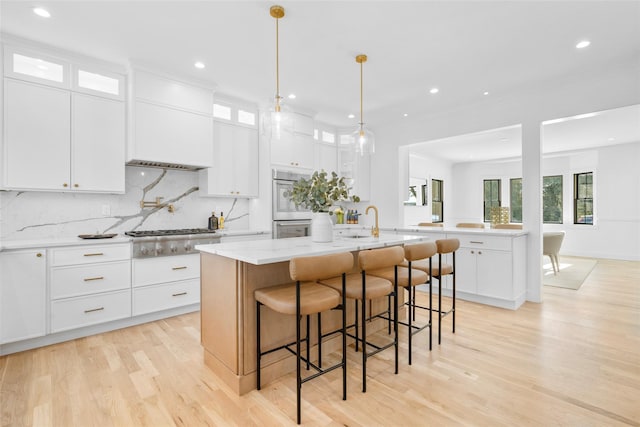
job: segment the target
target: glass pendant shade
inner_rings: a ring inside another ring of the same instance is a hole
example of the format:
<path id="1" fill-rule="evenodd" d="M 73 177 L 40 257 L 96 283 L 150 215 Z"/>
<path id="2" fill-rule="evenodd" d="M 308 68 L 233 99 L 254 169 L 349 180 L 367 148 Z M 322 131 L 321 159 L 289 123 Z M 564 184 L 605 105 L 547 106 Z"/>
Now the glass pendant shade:
<path id="1" fill-rule="evenodd" d="M 284 135 L 288 133 L 292 133 L 293 129 L 293 119 L 291 114 L 285 109 L 281 107 L 279 111 L 270 111 L 268 131 L 270 135 L 271 139 L 282 139 Z"/>
<path id="2" fill-rule="evenodd" d="M 363 155 L 369 155 L 374 154 L 375 150 L 375 138 L 373 133 L 364 126 L 364 124 L 360 124 L 357 130 L 352 133 L 353 142 L 356 153 Z"/>

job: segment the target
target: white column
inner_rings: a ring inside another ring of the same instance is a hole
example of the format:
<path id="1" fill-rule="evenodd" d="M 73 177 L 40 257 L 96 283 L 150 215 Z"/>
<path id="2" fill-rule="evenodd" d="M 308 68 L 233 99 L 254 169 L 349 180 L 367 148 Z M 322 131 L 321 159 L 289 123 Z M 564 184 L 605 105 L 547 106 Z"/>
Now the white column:
<path id="1" fill-rule="evenodd" d="M 537 120 L 530 119 L 522 124 L 522 160 L 523 186 L 522 190 L 523 206 L 523 218 L 524 230 L 528 232 L 527 243 L 527 300 L 533 302 L 542 302 L 542 207 L 541 162 L 542 142 L 541 123 Z"/>

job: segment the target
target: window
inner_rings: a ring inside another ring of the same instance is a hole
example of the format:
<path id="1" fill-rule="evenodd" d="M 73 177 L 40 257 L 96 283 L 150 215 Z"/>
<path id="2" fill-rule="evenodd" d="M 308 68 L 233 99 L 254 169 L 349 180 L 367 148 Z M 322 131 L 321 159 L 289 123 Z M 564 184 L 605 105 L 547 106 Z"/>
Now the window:
<path id="1" fill-rule="evenodd" d="M 574 224 L 593 224 L 593 173 L 591 172 L 574 174 Z"/>
<path id="2" fill-rule="evenodd" d="M 484 180 L 484 221 L 487 222 L 491 221 L 491 208 L 496 207 L 500 207 L 501 205 L 500 191 L 501 183 L 499 179 L 492 179 L 488 180 Z"/>
<path id="3" fill-rule="evenodd" d="M 432 179 L 432 223 L 443 223 L 443 180 Z"/>
<path id="4" fill-rule="evenodd" d="M 543 187 L 542 191 L 543 195 L 543 223 L 554 223 L 559 224 L 563 223 L 563 190 L 562 175 L 556 176 L 547 176 L 543 177 Z"/>
<path id="5" fill-rule="evenodd" d="M 322 131 L 322 140 L 323 142 L 332 143 L 332 144 L 335 143 L 335 134 L 334 134 L 330 132 Z"/>
<path id="6" fill-rule="evenodd" d="M 22 55 L 15 53 L 13 55 L 13 72 L 51 81 L 63 83 L 64 79 L 64 68 L 62 64 L 47 61 L 39 58 Z"/>
<path id="7" fill-rule="evenodd" d="M 120 83 L 119 79 L 103 75 L 82 70 L 78 70 L 77 76 L 78 80 L 77 85 L 81 88 L 89 89 L 100 92 L 108 93 L 114 95 L 120 95 Z"/>
<path id="8" fill-rule="evenodd" d="M 251 126 L 255 125 L 255 114 L 251 112 L 245 111 L 239 108 L 238 113 L 238 122 L 244 124 L 251 125 Z"/>
<path id="9" fill-rule="evenodd" d="M 522 178 L 511 178 L 510 181 L 510 222 L 515 223 L 522 223 Z"/>
<path id="10" fill-rule="evenodd" d="M 219 118 L 227 120 L 231 120 L 231 108 L 227 106 L 215 103 L 213 105 L 213 115 L 215 118 Z"/>

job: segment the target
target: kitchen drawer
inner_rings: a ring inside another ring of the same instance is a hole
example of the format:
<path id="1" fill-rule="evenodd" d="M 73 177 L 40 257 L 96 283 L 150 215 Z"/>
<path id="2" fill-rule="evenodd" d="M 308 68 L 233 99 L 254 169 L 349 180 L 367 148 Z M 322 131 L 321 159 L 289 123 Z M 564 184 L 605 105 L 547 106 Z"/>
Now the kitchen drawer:
<path id="1" fill-rule="evenodd" d="M 200 277 L 200 255 L 197 253 L 191 254 L 172 256 L 158 257 L 147 259 L 134 259 L 132 265 L 133 273 L 132 285 L 135 287 L 198 278 Z"/>
<path id="2" fill-rule="evenodd" d="M 51 250 L 51 266 L 71 265 L 84 264 L 110 261 L 129 260 L 131 256 L 131 246 L 129 242 L 124 244 L 117 244 L 81 246 L 65 248 L 56 248 Z"/>
<path id="3" fill-rule="evenodd" d="M 130 288 L 131 283 L 130 264 L 130 260 L 105 263 L 100 263 L 75 266 L 53 267 L 51 271 L 50 284 L 51 288 L 51 299 L 91 294 Z"/>
<path id="4" fill-rule="evenodd" d="M 491 236 L 479 235 L 460 235 L 452 234 L 447 237 L 456 238 L 460 239 L 460 246 L 464 247 L 482 249 L 490 249 L 508 251 L 512 250 L 512 237 Z"/>
<path id="5" fill-rule="evenodd" d="M 56 300 L 51 303 L 51 332 L 53 333 L 81 327 L 129 317 L 131 316 L 131 289 L 113 292 L 103 294 Z"/>
<path id="6" fill-rule="evenodd" d="M 200 282 L 198 278 L 184 281 L 134 288 L 133 291 L 133 315 L 137 315 L 198 303 L 200 302 Z"/>

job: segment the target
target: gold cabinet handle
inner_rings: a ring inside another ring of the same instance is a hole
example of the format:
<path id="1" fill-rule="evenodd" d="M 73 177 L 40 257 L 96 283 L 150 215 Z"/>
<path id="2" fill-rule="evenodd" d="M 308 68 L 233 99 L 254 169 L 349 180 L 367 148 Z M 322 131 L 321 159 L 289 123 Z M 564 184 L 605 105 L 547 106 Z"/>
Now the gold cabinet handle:
<path id="1" fill-rule="evenodd" d="M 98 308 L 86 310 L 84 310 L 85 315 L 87 313 L 88 313 L 100 311 L 104 310 L 104 307 L 100 307 Z"/>
<path id="2" fill-rule="evenodd" d="M 75 183 L 77 184 L 74 184 L 74 187 L 77 188 L 79 187 L 79 184 Z"/>
<path id="3" fill-rule="evenodd" d="M 36 255 L 36 257 L 42 257 L 42 253 L 38 252 Z"/>
<path id="4" fill-rule="evenodd" d="M 187 267 L 185 266 L 181 266 L 179 267 L 172 267 L 172 270 L 178 270 L 187 269 Z"/>
<path id="5" fill-rule="evenodd" d="M 485 242 L 479 241 L 470 241 L 470 243 L 475 244 L 482 244 Z"/>
<path id="6" fill-rule="evenodd" d="M 98 280 L 102 280 L 105 278 L 102 276 L 98 276 L 100 277 L 96 277 L 86 278 L 84 280 L 85 282 Z"/>
<path id="7" fill-rule="evenodd" d="M 105 254 L 103 253 L 87 253 L 89 254 L 84 254 L 85 257 L 94 256 L 101 256 Z"/>
<path id="8" fill-rule="evenodd" d="M 68 183 L 63 183 L 63 187 L 66 187 L 64 188 L 68 187 Z"/>
<path id="9" fill-rule="evenodd" d="M 173 298 L 174 297 L 180 296 L 187 295 L 187 292 L 182 292 L 180 293 L 172 294 Z"/>

